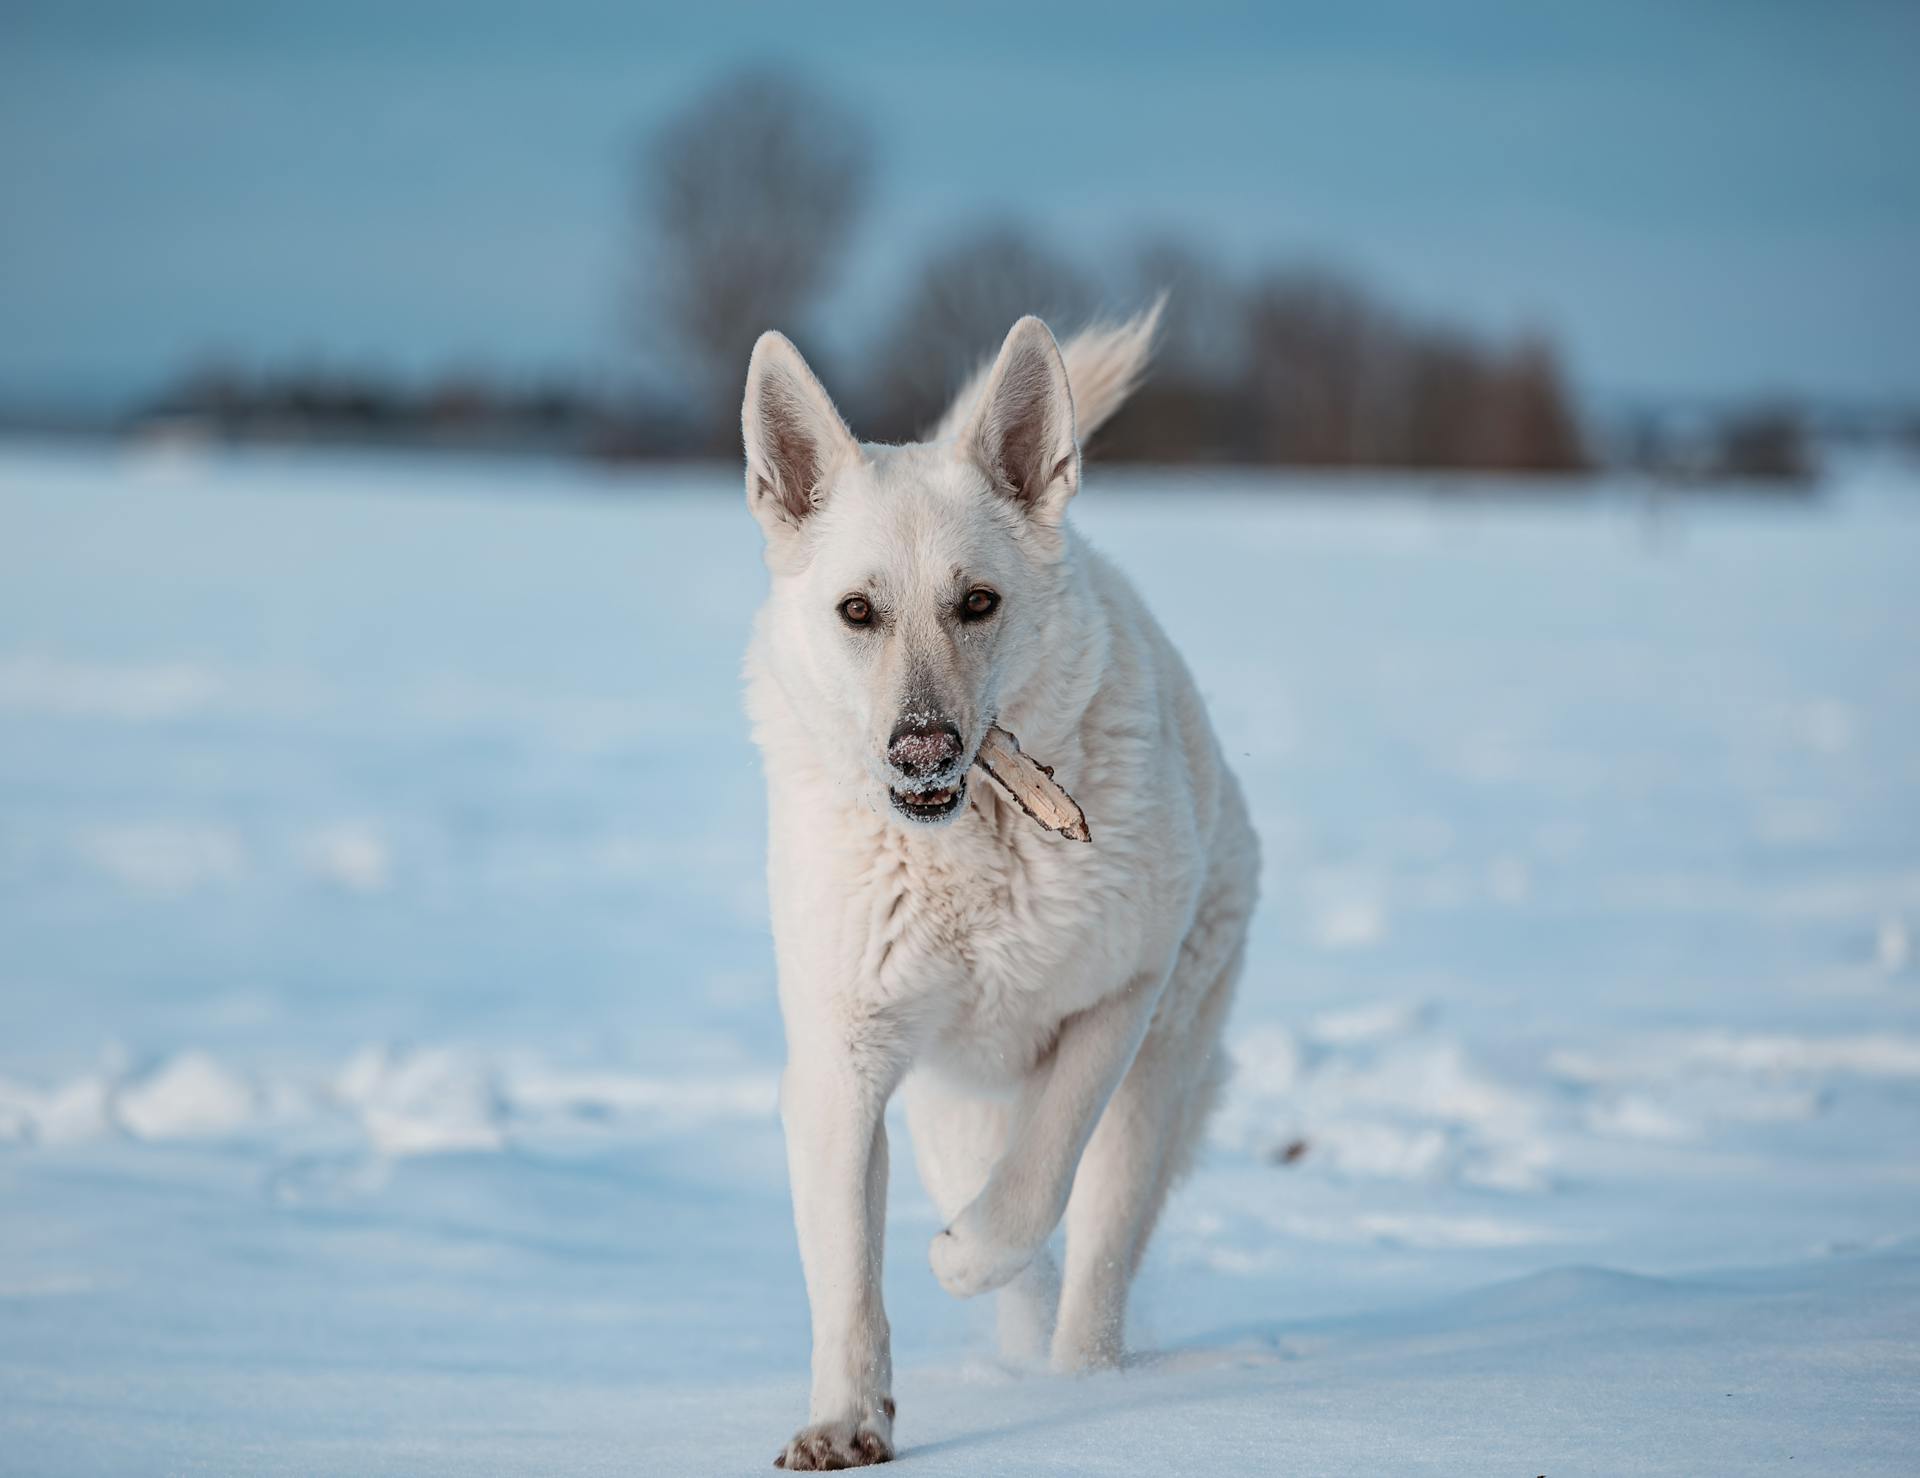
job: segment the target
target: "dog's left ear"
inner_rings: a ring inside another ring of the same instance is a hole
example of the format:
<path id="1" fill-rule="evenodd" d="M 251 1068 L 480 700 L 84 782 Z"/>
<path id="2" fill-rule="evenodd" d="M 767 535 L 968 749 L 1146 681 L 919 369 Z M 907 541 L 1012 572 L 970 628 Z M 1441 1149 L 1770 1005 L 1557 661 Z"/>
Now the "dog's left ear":
<path id="1" fill-rule="evenodd" d="M 1079 484 L 1080 464 L 1070 386 L 1061 353 L 1051 332 L 1040 319 L 1028 315 L 1014 325 L 1000 351 L 970 424 L 958 440 L 961 453 L 978 461 L 997 489 L 1041 524 L 1057 525 Z"/>
<path id="2" fill-rule="evenodd" d="M 859 447 L 822 386 L 796 348 L 785 336 L 769 330 L 756 343 L 749 366 L 741 416 L 749 507 L 769 537 L 795 530 L 820 507 L 827 483 L 840 467 L 860 456 Z"/>

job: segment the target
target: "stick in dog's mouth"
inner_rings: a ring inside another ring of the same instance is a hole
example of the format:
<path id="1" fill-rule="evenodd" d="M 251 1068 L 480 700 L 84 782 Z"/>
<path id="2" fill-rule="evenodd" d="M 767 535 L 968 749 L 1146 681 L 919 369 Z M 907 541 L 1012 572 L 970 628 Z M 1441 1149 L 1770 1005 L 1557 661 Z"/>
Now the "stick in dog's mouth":
<path id="1" fill-rule="evenodd" d="M 1091 833 L 1084 813 L 1068 792 L 1053 779 L 1053 770 L 1023 753 L 1015 735 L 997 726 L 989 728 L 974 762 L 1015 800 L 1026 814 L 1040 826 L 1075 841 L 1091 843 Z"/>

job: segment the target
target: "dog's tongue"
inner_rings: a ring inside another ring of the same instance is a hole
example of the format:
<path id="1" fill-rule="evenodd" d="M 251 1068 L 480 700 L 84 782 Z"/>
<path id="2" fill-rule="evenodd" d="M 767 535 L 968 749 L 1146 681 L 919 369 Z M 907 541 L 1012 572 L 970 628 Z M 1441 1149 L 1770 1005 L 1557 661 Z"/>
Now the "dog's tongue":
<path id="1" fill-rule="evenodd" d="M 975 762 L 1018 803 L 1026 814 L 1042 827 L 1075 841 L 1091 843 L 1091 834 L 1084 813 L 1068 792 L 1053 779 L 1053 770 L 1023 753 L 1016 736 L 997 726 L 989 728 Z"/>

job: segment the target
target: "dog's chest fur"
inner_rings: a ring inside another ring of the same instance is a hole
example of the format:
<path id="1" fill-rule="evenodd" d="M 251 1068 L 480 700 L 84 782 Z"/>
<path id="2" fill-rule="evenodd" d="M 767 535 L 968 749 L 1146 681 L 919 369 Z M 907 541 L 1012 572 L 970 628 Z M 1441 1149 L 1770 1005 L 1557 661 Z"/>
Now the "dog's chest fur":
<path id="1" fill-rule="evenodd" d="M 935 1065 L 983 1084 L 1007 1083 L 1028 1072 L 1056 1035 L 1061 1020 L 1106 995 L 1139 947 L 1139 931 L 1125 919 L 1110 857 L 1044 832 L 976 775 L 967 815 L 945 832 L 919 837 L 883 826 L 872 836 L 873 864 L 863 881 L 863 912 L 873 923 L 870 987 L 883 999 L 924 1010 L 936 1027 L 931 1056 Z"/>

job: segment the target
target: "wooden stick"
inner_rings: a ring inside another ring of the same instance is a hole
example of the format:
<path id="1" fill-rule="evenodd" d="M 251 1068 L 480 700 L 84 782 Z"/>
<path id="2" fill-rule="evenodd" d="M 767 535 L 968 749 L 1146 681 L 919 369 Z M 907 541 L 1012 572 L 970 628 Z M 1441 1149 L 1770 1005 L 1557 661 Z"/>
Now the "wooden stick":
<path id="1" fill-rule="evenodd" d="M 1053 769 L 1024 754 L 1015 735 L 997 726 L 989 728 L 975 762 L 1015 800 L 1026 813 L 1042 827 L 1075 841 L 1091 843 L 1091 835 L 1084 813 L 1068 792 L 1053 779 Z"/>

